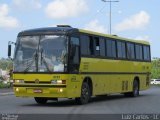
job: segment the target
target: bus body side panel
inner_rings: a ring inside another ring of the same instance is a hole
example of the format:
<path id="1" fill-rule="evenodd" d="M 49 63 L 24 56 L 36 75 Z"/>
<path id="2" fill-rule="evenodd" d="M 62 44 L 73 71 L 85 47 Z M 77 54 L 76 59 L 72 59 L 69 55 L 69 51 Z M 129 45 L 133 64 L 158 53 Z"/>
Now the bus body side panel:
<path id="1" fill-rule="evenodd" d="M 24 74 L 13 74 L 13 79 L 16 80 L 23 80 L 26 82 L 24 83 L 14 83 L 14 87 L 15 95 L 20 97 L 39 97 L 60 98 L 71 98 L 80 97 L 81 92 L 81 88 L 83 80 L 87 77 L 90 77 L 92 81 L 93 87 L 93 95 L 98 95 L 116 93 L 121 93 L 128 92 L 132 91 L 133 81 L 137 76 L 139 78 L 140 86 L 140 90 L 144 90 L 148 88 L 149 88 L 149 84 L 150 74 L 149 75 L 150 67 L 150 63 L 148 62 L 138 62 L 119 60 L 98 59 L 96 58 L 81 58 L 80 71 L 80 73 L 74 74 L 28 74 L 30 73 Z M 66 80 L 66 84 L 62 85 L 53 85 L 51 84 L 51 80 Z M 36 89 L 41 89 L 43 93 L 34 93 L 34 90 L 38 90 Z M 35 82 L 38 78 L 39 82 L 40 83 L 35 83 Z"/>
<path id="2" fill-rule="evenodd" d="M 149 72 L 151 67 L 149 62 L 137 62 L 133 61 L 117 60 L 108 59 L 88 58 L 84 57 L 82 58 L 81 59 L 80 72 L 85 76 L 87 76 L 91 78 L 93 83 L 93 95 L 97 95 L 114 93 L 118 93 L 131 92 L 133 89 L 133 82 L 135 78 L 138 78 L 140 83 L 140 90 L 144 90 L 148 88 L 149 88 L 149 79 L 150 75 Z"/>

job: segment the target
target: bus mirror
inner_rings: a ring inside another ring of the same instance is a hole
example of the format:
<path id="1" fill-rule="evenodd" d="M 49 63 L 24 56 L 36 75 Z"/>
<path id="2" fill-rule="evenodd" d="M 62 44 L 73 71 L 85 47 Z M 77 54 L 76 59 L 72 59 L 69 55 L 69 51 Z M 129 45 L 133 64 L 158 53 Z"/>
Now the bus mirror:
<path id="1" fill-rule="evenodd" d="M 16 45 L 16 43 L 11 41 L 9 41 L 8 44 L 8 58 L 11 58 L 12 46 L 12 44 Z"/>
<path id="2" fill-rule="evenodd" d="M 11 55 L 11 44 L 9 44 L 8 47 L 8 56 L 10 59 Z"/>

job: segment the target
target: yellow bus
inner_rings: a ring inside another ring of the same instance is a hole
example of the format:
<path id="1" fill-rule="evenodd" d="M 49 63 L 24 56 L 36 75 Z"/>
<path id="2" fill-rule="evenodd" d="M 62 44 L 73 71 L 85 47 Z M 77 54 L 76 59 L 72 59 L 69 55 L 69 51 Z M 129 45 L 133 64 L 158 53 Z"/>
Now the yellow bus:
<path id="1" fill-rule="evenodd" d="M 150 48 L 150 44 L 146 41 L 140 41 L 123 38 L 115 35 L 108 35 L 70 27 L 70 26 L 60 25 L 56 27 L 46 28 L 41 28 L 22 31 L 18 35 L 16 43 L 14 57 L 13 61 L 14 65 L 13 73 L 14 85 L 14 90 L 15 96 L 20 97 L 33 97 L 37 103 L 41 104 L 45 104 L 49 100 L 58 100 L 58 98 L 67 98 L 74 99 L 79 104 L 85 104 L 89 102 L 92 96 L 104 95 L 116 93 L 121 93 L 127 96 L 131 96 L 135 97 L 139 95 L 139 90 L 144 90 L 149 88 L 150 80 L 151 61 Z M 11 53 L 11 45 L 9 45 L 9 49 L 8 53 L 9 57 Z"/>

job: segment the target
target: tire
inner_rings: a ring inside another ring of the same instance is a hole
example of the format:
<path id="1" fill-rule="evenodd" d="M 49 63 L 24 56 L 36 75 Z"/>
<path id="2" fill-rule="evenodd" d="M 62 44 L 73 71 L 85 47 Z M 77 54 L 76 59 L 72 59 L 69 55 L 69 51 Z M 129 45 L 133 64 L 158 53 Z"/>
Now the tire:
<path id="1" fill-rule="evenodd" d="M 47 103 L 47 99 L 46 98 L 36 97 L 34 98 L 37 103 L 40 104 L 46 104 Z"/>
<path id="2" fill-rule="evenodd" d="M 89 86 L 87 82 L 83 82 L 81 90 L 81 94 L 80 98 L 76 98 L 75 100 L 77 103 L 81 105 L 86 104 L 90 101 L 91 97 L 91 91 Z"/>
<path id="3" fill-rule="evenodd" d="M 136 97 L 139 96 L 139 84 L 137 80 L 135 80 L 133 84 L 133 88 L 132 97 Z"/>
<path id="4" fill-rule="evenodd" d="M 134 80 L 133 85 L 133 90 L 134 91 L 125 93 L 123 94 L 127 97 L 135 97 L 139 96 L 139 82 L 136 80 Z"/>

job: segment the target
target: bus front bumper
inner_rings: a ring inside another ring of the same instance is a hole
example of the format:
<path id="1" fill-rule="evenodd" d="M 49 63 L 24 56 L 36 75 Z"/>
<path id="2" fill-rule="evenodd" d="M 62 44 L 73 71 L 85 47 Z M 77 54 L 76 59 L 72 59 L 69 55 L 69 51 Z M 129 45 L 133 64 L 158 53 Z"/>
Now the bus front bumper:
<path id="1" fill-rule="evenodd" d="M 67 94 L 67 90 L 66 85 L 26 85 L 14 84 L 14 89 L 13 87 L 15 95 L 15 96 L 20 97 L 41 97 L 56 98 L 69 98 L 69 96 Z"/>

